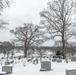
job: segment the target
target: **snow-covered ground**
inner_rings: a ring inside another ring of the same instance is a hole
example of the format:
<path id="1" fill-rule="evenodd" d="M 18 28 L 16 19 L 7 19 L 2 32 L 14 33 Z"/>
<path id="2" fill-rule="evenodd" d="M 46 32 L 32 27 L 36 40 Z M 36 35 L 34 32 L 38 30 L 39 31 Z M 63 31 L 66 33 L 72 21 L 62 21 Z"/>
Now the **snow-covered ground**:
<path id="1" fill-rule="evenodd" d="M 63 59 L 62 63 L 57 63 L 57 62 L 51 62 L 51 70 L 50 71 L 40 71 L 41 68 L 41 63 L 40 62 L 36 65 L 31 62 L 27 62 L 25 67 L 24 67 L 22 62 L 24 61 L 21 59 L 20 61 L 18 60 L 18 62 L 16 64 L 12 64 L 13 65 L 13 73 L 12 74 L 9 74 L 9 75 L 66 75 L 66 69 L 76 69 L 76 62 L 72 62 L 70 61 L 67 64 Z M 0 65 L 0 72 L 2 70 L 2 65 Z M 50 61 L 51 61 L 51 60 Z M 7 75 L 8 75 L 8 74 Z"/>

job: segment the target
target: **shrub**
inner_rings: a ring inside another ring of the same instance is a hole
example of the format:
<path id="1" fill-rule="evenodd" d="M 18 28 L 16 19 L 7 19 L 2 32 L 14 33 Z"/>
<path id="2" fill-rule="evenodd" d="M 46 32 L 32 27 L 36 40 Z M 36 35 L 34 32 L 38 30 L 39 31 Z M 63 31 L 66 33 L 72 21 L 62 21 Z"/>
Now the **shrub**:
<path id="1" fill-rule="evenodd" d="M 56 52 L 56 56 L 59 58 L 61 58 L 63 56 L 63 52 L 59 50 Z"/>

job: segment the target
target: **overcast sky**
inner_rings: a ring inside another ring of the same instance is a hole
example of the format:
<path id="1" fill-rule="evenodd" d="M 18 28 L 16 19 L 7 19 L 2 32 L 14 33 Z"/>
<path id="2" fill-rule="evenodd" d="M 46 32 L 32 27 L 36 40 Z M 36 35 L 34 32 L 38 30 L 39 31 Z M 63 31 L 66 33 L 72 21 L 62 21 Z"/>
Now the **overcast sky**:
<path id="1" fill-rule="evenodd" d="M 4 9 L 3 16 L 4 19 L 9 22 L 8 28 L 10 29 L 14 29 L 15 27 L 20 26 L 24 23 L 28 23 L 32 22 L 34 24 L 39 24 L 40 20 L 40 15 L 39 14 L 43 9 L 47 7 L 47 2 L 51 1 L 49 0 L 13 0 L 13 2 L 10 7 L 11 8 L 7 8 L 7 7 Z M 10 34 L 9 30 L 5 30 L 2 32 L 1 30 L 0 37 L 0 41 L 9 41 L 14 38 L 14 36 Z"/>

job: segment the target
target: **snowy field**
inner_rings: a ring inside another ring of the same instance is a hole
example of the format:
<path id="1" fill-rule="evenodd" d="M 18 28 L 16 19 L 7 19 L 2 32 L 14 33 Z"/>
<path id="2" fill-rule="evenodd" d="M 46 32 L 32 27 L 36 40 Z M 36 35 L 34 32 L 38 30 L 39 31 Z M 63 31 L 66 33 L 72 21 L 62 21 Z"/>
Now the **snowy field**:
<path id="1" fill-rule="evenodd" d="M 70 61 L 67 63 L 64 60 L 61 63 L 57 63 L 57 62 L 51 62 L 51 68 L 52 70 L 49 71 L 40 71 L 41 68 L 41 63 L 40 62 L 38 64 L 34 64 L 32 62 L 27 62 L 25 67 L 23 65 L 22 61 L 23 61 L 22 59 L 21 60 L 18 60 L 18 62 L 16 64 L 12 64 L 13 67 L 13 73 L 12 74 L 9 74 L 9 75 L 66 75 L 66 69 L 76 69 L 76 62 L 72 62 Z M 2 65 L 0 65 L 0 72 L 2 70 Z M 51 61 L 51 60 L 50 60 Z M 8 74 L 7 75 L 8 75 Z"/>

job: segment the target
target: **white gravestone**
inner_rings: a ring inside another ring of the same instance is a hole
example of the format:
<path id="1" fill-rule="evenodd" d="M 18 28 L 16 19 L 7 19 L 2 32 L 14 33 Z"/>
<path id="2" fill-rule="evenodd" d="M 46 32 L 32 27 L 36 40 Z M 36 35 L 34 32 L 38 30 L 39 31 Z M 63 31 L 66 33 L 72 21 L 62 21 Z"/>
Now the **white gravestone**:
<path id="1" fill-rule="evenodd" d="M 0 75 L 6 75 L 6 72 L 0 72 Z"/>

